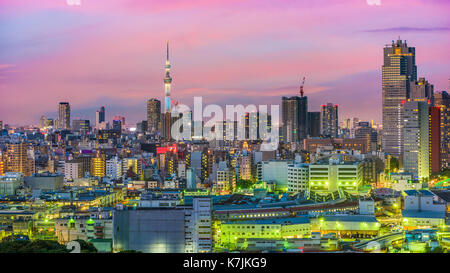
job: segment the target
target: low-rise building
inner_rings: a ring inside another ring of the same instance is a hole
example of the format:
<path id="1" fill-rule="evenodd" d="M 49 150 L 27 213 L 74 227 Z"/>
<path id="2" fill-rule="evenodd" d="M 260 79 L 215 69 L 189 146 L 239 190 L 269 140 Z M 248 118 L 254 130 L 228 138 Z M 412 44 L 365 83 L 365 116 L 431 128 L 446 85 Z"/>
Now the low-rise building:
<path id="1" fill-rule="evenodd" d="M 289 164 L 287 169 L 288 189 L 288 193 L 293 194 L 306 191 L 308 189 L 309 177 L 309 165 L 300 163 L 301 164 Z"/>
<path id="2" fill-rule="evenodd" d="M 6 175 L 0 176 L 0 195 L 6 195 L 4 196 L 11 195 L 15 195 L 17 190 L 24 185 L 24 175 L 20 173 L 8 172 L 4 174 Z"/>
<path id="3" fill-rule="evenodd" d="M 50 173 L 46 172 L 48 173 L 36 173 L 31 176 L 25 178 L 25 185 L 33 190 L 50 191 L 60 190 L 63 188 L 64 184 L 64 176 L 59 174 L 54 174 Z"/>
<path id="4" fill-rule="evenodd" d="M 377 220 L 375 216 L 363 215 L 326 215 L 321 217 L 315 218 L 311 220 L 311 228 L 313 232 L 319 232 L 322 234 L 326 234 L 333 233 L 342 238 L 355 238 L 370 237 L 377 236 L 381 225 Z"/>
<path id="5" fill-rule="evenodd" d="M 230 244 L 235 246 L 238 239 L 263 238 L 271 239 L 292 238 L 301 238 L 310 237 L 310 220 L 304 216 L 302 217 L 295 217 L 279 219 L 274 218 L 272 219 L 237 221 L 225 221 L 220 224 L 220 229 L 218 232 L 220 244 L 226 245 Z"/>
<path id="6" fill-rule="evenodd" d="M 180 206 L 164 208 L 141 207 L 139 208 L 118 207 L 114 212 L 114 236 L 113 245 L 114 251 L 133 250 L 140 251 L 146 253 L 194 253 L 211 252 L 212 248 L 212 239 L 211 216 L 212 206 L 210 198 L 194 198 L 192 206 Z"/>

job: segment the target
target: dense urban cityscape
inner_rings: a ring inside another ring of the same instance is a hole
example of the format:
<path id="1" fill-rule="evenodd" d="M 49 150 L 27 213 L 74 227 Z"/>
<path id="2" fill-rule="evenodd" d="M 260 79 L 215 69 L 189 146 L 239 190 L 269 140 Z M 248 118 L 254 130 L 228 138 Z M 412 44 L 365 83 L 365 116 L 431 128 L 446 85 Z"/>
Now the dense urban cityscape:
<path id="1" fill-rule="evenodd" d="M 450 206 L 450 170 L 450 97 L 447 91 L 435 91 L 432 84 L 417 75 L 414 47 L 399 38 L 385 47 L 382 71 L 383 125 L 356 118 L 339 121 L 339 105 L 325 101 L 318 112 L 309 112 L 305 76 L 300 82 L 298 91 L 293 90 L 292 97 L 280 97 L 281 119 L 277 124 L 272 116 L 262 119 L 259 112 L 240 112 L 236 121 L 221 120 L 208 127 L 203 119 L 194 119 L 192 112 L 176 112 L 178 105 L 171 96 L 172 77 L 168 41 L 164 79 L 164 109 L 158 99 L 150 98 L 147 103 L 147 118 L 136 124 L 128 124 L 124 116 L 116 116 L 110 121 L 106 120 L 107 105 L 99 107 L 95 121 L 71 118 L 71 102 L 59 102 L 56 117 L 41 116 L 39 126 L 14 127 L 0 120 L 0 159 L 1 235 L 2 241 L 55 242 L 51 245 L 39 245 L 49 251 L 65 251 L 65 245 L 75 241 L 94 252 L 192 253 L 233 252 L 380 252 L 396 253 L 445 252 L 449 249 L 450 236 L 447 213 Z M 279 140 L 274 150 L 262 150 L 262 120 L 272 132 L 279 125 Z M 234 131 L 245 128 L 244 138 L 223 136 L 207 140 L 203 134 L 216 131 L 220 125 Z M 175 141 L 171 130 L 178 119 L 191 128 L 186 139 Z M 197 123 L 202 129 L 198 135 L 193 131 Z M 2 245 L 0 251 L 13 251 Z M 252 130 L 258 133 L 256 138 L 250 134 Z"/>
<path id="2" fill-rule="evenodd" d="M 279 0 L 198 1 L 194 0 L 126 0 L 108 1 L 86 0 L 0 0 L 0 253 L 94 253 L 94 263 L 101 266 L 117 264 L 155 266 L 191 270 L 246 269 L 282 272 L 278 265 L 327 265 L 335 269 L 349 265 L 344 259 L 359 260 L 381 252 L 403 268 L 399 253 L 427 253 L 434 258 L 450 250 L 450 101 L 449 0 Z M 21 256 L 15 265 L 30 264 L 33 268 L 47 263 L 40 259 L 34 264 Z M 310 253 L 328 254 L 326 262 L 313 263 Z M 78 266 L 76 256 L 70 255 L 67 265 Z M 102 262 L 103 257 L 126 257 L 121 260 Z M 140 261 L 129 260 L 152 252 Z M 364 270 L 376 260 L 371 261 L 356 270 Z M 79 266 L 92 266 L 84 259 Z"/>

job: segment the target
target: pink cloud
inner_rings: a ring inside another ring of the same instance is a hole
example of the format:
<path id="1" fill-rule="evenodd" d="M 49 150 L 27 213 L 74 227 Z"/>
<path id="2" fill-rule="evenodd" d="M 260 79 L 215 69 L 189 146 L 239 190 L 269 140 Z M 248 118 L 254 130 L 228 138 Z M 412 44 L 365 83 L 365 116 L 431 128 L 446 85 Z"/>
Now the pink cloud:
<path id="1" fill-rule="evenodd" d="M 86 19 L 88 27 L 72 27 L 55 35 L 72 37 L 63 43 L 56 45 L 46 41 L 54 50 L 12 63 L 15 72 L 2 75 L 0 110 L 0 118 L 12 123 L 35 122 L 44 112 L 54 112 L 58 101 L 69 100 L 75 108 L 94 107 L 105 97 L 131 108 L 141 103 L 142 114 L 126 120 L 137 121 L 145 116 L 145 99 L 163 96 L 164 41 L 171 40 L 171 58 L 173 65 L 173 95 L 175 99 L 191 101 L 193 95 L 204 95 L 211 103 L 216 99 L 229 99 L 241 96 L 267 101 L 274 98 L 297 93 L 298 87 L 290 89 L 284 86 L 297 86 L 301 76 L 307 75 L 307 95 L 318 96 L 334 89 L 328 85 L 334 82 L 338 85 L 340 79 L 363 72 L 380 71 L 382 63 L 382 47 L 400 34 L 417 48 L 417 61 L 420 73 L 430 74 L 420 68 L 450 58 L 448 33 L 370 33 L 366 30 L 405 26 L 426 27 L 439 27 L 447 22 L 447 15 L 437 4 L 430 5 L 420 0 L 400 1 L 383 1 L 382 7 L 369 7 L 364 0 L 334 1 L 153 1 L 134 0 L 128 1 L 82 0 L 82 7 L 68 7 L 64 0 L 39 1 L 13 0 L 0 0 L 0 6 L 15 12 L 8 16 L 12 21 L 17 13 L 35 14 L 49 9 L 84 14 L 89 18 L 102 19 L 90 24 Z M 443 74 L 437 75 L 433 79 L 440 88 L 448 86 Z M 372 109 L 363 109 L 379 120 L 379 105 L 373 104 Z M 354 92 L 364 92 L 359 86 Z M 48 35 L 45 28 L 40 35 Z M 369 92 L 380 92 L 381 87 Z M 5 70 L 0 64 L 0 73 Z M 441 68 L 448 71 L 447 65 Z"/>

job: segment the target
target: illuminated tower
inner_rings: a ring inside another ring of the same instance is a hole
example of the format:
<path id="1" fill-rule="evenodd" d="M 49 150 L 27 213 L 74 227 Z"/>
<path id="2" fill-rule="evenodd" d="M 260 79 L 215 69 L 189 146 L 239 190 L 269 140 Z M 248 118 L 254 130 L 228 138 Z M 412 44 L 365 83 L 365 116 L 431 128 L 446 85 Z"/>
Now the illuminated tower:
<path id="1" fill-rule="evenodd" d="M 321 133 L 324 137 L 333 138 L 337 138 L 338 136 L 338 105 L 335 105 L 331 103 L 327 103 L 327 104 L 322 105 L 321 109 L 320 120 L 320 129 Z"/>
<path id="2" fill-rule="evenodd" d="M 399 39 L 384 48 L 384 63 L 382 69 L 382 97 L 383 129 L 383 151 L 395 157 L 401 157 L 403 150 L 403 123 L 404 123 L 402 103 L 410 98 L 410 89 L 411 81 L 415 82 L 417 79 L 417 68 L 415 62 L 415 47 L 408 47 L 407 43 Z"/>
<path id="3" fill-rule="evenodd" d="M 58 129 L 65 130 L 69 130 L 70 128 L 70 106 L 68 102 L 60 102 L 58 108 Z"/>
<path id="4" fill-rule="evenodd" d="M 172 79 L 170 75 L 170 69 L 171 67 L 169 59 L 169 43 L 167 40 L 167 53 L 166 57 L 165 74 L 164 80 L 165 90 L 165 112 L 170 112 L 171 110 L 171 101 L 170 97 L 171 85 Z"/>

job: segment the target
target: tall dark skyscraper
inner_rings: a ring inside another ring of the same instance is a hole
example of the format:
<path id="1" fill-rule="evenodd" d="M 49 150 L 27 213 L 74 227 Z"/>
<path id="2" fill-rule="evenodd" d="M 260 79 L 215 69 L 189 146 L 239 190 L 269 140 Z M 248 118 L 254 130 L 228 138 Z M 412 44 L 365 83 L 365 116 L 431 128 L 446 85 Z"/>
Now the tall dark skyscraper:
<path id="1" fill-rule="evenodd" d="M 306 138 L 307 138 L 309 132 L 308 129 L 308 102 L 307 97 L 303 95 L 303 91 L 304 77 L 303 82 L 300 88 L 300 96 L 286 97 L 282 97 L 282 136 L 284 142 L 299 142 Z"/>
<path id="2" fill-rule="evenodd" d="M 105 107 L 103 106 L 98 110 L 96 112 L 96 125 L 98 126 L 100 123 L 105 122 L 106 118 L 105 120 Z"/>
<path id="3" fill-rule="evenodd" d="M 159 125 L 160 127 L 161 117 L 161 102 L 154 98 L 153 99 L 149 99 L 147 103 L 147 126 L 148 132 L 152 134 L 155 134 L 160 130 Z"/>
<path id="4" fill-rule="evenodd" d="M 337 138 L 338 136 L 338 123 L 339 125 L 338 116 L 338 105 L 335 105 L 331 103 L 327 103 L 329 104 L 323 105 L 321 106 L 320 121 L 320 129 L 321 133 L 324 137 L 328 137 Z"/>
<path id="5" fill-rule="evenodd" d="M 60 102 L 58 108 L 58 129 L 63 130 L 69 130 L 70 128 L 70 106 L 68 102 Z"/>
<path id="6" fill-rule="evenodd" d="M 415 62 L 415 48 L 406 46 L 408 44 L 400 39 L 384 48 L 384 64 L 382 68 L 382 92 L 383 136 L 383 150 L 387 153 L 393 156 L 400 157 L 403 151 L 403 108 L 402 106 L 410 96 L 410 89 L 411 81 L 417 81 L 417 68 Z"/>
<path id="7" fill-rule="evenodd" d="M 286 142 L 298 142 L 306 138 L 308 133 L 307 102 L 307 97 L 302 97 L 294 96 L 292 97 L 282 97 L 282 120 L 283 124 L 282 131 L 283 140 Z"/>
<path id="8" fill-rule="evenodd" d="M 309 127 L 308 133 L 310 137 L 319 137 L 321 133 L 320 130 L 320 112 L 308 112 L 308 129 Z"/>

